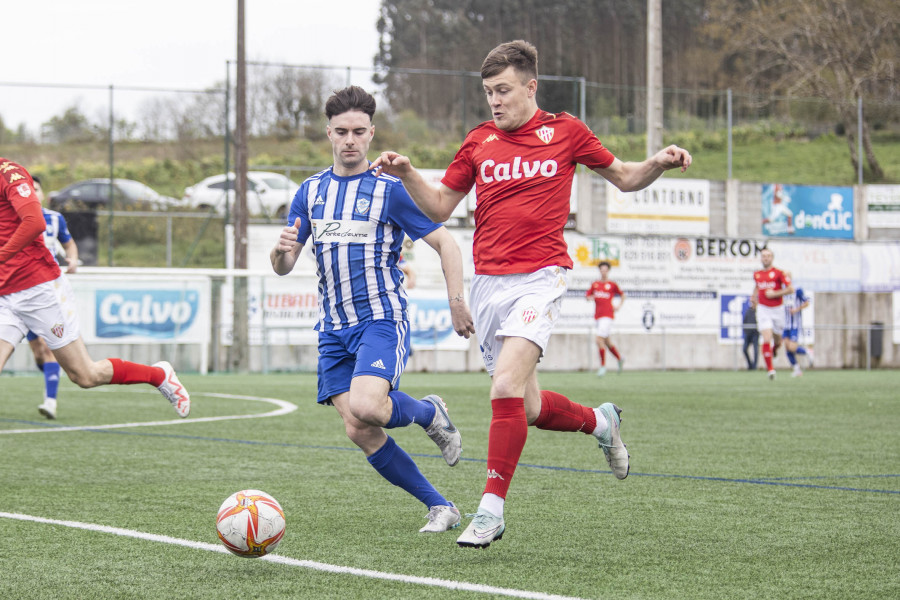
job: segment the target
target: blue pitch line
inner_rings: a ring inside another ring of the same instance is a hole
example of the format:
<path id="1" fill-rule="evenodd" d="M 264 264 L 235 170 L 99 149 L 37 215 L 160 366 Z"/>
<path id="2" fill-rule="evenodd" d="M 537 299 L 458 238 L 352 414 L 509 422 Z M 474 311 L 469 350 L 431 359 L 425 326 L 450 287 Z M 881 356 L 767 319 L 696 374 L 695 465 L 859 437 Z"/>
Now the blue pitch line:
<path id="1" fill-rule="evenodd" d="M 692 480 L 802 488 L 889 494 L 900 495 L 900 490 L 891 490 L 795 483 L 789 481 L 808 479 L 840 479 L 887 478 L 900 477 L 900 474 L 789 477 L 783 478 L 734 478 L 688 475 L 643 473 L 631 472 L 629 476 L 685 479 Z M 167 434 L 159 433 L 86 428 L 82 431 L 95 433 L 149 437 L 159 437 L 264 446 L 287 447 L 323 450 L 333 450 L 355 452 L 361 452 L 360 448 L 322 445 L 313 445 L 265 441 L 247 440 L 178 434 Z M 588 469 L 519 463 L 516 468 L 528 468 L 555 471 L 601 474 L 610 474 L 609 470 Z M 44 422 L 0 418 L 0 422 L 11 422 L 50 427 L 60 427 L 61 425 Z M 426 458 L 444 458 L 438 454 L 408 453 L 412 456 Z M 478 459 L 461 457 L 459 461 L 486 464 L 486 459 Z"/>

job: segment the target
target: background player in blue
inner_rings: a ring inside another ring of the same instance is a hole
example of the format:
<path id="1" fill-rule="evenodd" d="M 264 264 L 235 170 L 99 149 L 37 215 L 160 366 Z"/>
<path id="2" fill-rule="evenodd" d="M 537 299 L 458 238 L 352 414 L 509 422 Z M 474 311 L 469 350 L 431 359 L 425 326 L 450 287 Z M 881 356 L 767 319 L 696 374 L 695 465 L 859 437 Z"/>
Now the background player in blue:
<path id="1" fill-rule="evenodd" d="M 793 293 L 784 297 L 785 321 L 785 326 L 782 337 L 787 357 L 793 368 L 792 377 L 802 376 L 802 371 L 796 357 L 797 354 L 807 356 L 809 368 L 813 366 L 813 359 L 812 350 L 800 345 L 799 339 L 802 328 L 802 311 L 810 305 L 810 300 L 799 286 Z M 790 277 L 790 273 L 786 274 Z"/>
<path id="2" fill-rule="evenodd" d="M 37 367 L 43 372 L 45 383 L 44 401 L 38 408 L 39 412 L 49 419 L 55 419 L 57 411 L 57 396 L 60 373 L 60 367 L 56 359 L 43 339 L 29 331 L 26 336 L 34 356 Z M 78 251 L 77 246 L 67 227 L 66 221 L 62 214 L 44 207 L 42 210 L 46 225 L 44 236 L 44 241 L 51 253 L 58 262 L 61 255 L 65 256 L 67 266 L 65 272 L 69 274 L 76 272 L 78 264 Z M 40 179 L 36 176 L 32 176 L 37 197 L 43 205 L 45 200 Z"/>
<path id="3" fill-rule="evenodd" d="M 439 255 L 446 282 L 454 331 L 467 338 L 474 332 L 473 321 L 463 295 L 462 258 L 458 245 L 444 227 L 433 223 L 417 208 L 397 178 L 375 176 L 365 155 L 375 132 L 372 122 L 376 104 L 372 96 L 356 85 L 335 92 L 326 102 L 327 134 L 333 145 L 334 165 L 304 181 L 294 198 L 287 223 L 270 255 L 274 271 L 283 276 L 292 270 L 306 242 L 311 236 L 319 281 L 318 403 L 334 405 L 344 422 L 347 435 L 365 454 L 370 464 L 388 481 L 408 492 L 429 507 L 428 522 L 419 532 L 443 532 L 459 525 L 460 511 L 436 490 L 413 461 L 384 430 L 416 423 L 425 429 L 451 467 L 458 462 L 461 451 L 461 436 L 450 420 L 443 400 L 434 394 L 418 400 L 397 389 L 410 349 L 406 290 L 402 287 L 403 275 L 398 265 L 404 234 L 413 239 L 423 238 Z"/>

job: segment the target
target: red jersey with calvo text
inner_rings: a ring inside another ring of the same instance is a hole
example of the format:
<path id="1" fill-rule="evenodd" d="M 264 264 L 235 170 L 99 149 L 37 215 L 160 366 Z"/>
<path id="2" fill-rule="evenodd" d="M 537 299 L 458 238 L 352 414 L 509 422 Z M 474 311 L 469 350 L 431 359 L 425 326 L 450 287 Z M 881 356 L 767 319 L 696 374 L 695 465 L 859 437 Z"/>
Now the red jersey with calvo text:
<path id="1" fill-rule="evenodd" d="M 604 317 L 614 318 L 614 310 L 612 301 L 615 296 L 621 296 L 621 292 L 617 284 L 612 281 L 606 281 L 598 280 L 593 282 L 586 293 L 586 297 L 592 297 L 595 302 L 595 311 L 594 318 L 597 319 Z"/>
<path id="2" fill-rule="evenodd" d="M 769 289 L 778 290 L 791 286 L 791 280 L 784 272 L 774 267 L 765 270 L 755 271 L 754 278 L 757 289 L 758 301 L 760 305 L 774 307 L 781 306 L 783 302 L 783 297 L 771 298 L 765 297 L 765 291 Z"/>
<path id="3" fill-rule="evenodd" d="M 55 260 L 43 242 L 43 231 L 26 246 L 0 265 L 0 296 L 24 290 L 44 282 L 51 281 L 59 277 L 61 272 Z M 40 211 L 40 202 L 36 195 L 31 177 L 22 166 L 0 157 L 0 247 L 4 246 L 12 237 L 21 221 L 16 208 L 28 203 L 35 203 Z"/>
<path id="4" fill-rule="evenodd" d="M 615 158 L 584 123 L 567 113 L 554 114 L 539 110 L 528 122 L 514 131 L 502 131 L 490 120 L 470 131 L 442 179 L 443 184 L 456 191 L 467 193 L 475 185 L 476 201 L 473 253 L 476 273 L 490 275 L 529 273 L 547 266 L 572 267 L 563 233 L 570 210 L 570 197 L 573 178 L 577 164 L 583 164 L 592 169 L 609 167 Z"/>

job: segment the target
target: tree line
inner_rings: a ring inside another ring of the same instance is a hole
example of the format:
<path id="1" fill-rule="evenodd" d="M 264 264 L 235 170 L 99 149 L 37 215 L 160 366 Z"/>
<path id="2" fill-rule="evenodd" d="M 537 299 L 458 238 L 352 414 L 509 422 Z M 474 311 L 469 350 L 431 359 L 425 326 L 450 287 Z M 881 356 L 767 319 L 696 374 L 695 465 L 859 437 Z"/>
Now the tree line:
<path id="1" fill-rule="evenodd" d="M 884 176 L 871 145 L 871 127 L 900 124 L 900 64 L 900 2 L 888 0 L 662 0 L 664 88 L 684 90 L 733 90 L 757 99 L 760 114 L 765 115 L 773 97 L 819 98 L 831 107 L 826 116 L 846 138 L 851 162 L 857 166 L 856 114 L 858 97 L 866 100 L 862 137 L 864 157 L 875 180 Z M 435 131 L 448 131 L 489 118 L 477 74 L 485 54 L 500 42 L 526 38 L 539 48 L 541 74 L 584 79 L 608 87 L 601 99 L 592 102 L 592 111 L 620 117 L 643 114 L 646 79 L 647 0 L 384 0 L 376 23 L 381 45 L 373 58 L 374 84 L 380 91 L 380 114 L 400 115 Z M 251 136 L 323 139 L 323 103 L 332 90 L 344 85 L 338 72 L 279 67 L 248 69 L 248 118 Z M 217 82 L 202 94 L 152 97 L 144 102 L 134 123 L 120 118 L 113 125 L 116 140 L 202 139 L 222 136 L 226 114 L 224 82 Z M 110 129 L 104 117 L 88 118 L 77 102 L 43 124 L 37 140 L 50 143 L 106 140 Z M 565 82 L 543 81 L 539 89 L 539 103 L 549 110 L 573 110 L 577 89 Z M 35 140 L 22 126 L 9 130 L 0 116 L 0 143 Z M 698 101 L 677 108 L 695 115 L 703 109 Z M 424 75 L 422 69 L 445 71 L 440 76 Z"/>

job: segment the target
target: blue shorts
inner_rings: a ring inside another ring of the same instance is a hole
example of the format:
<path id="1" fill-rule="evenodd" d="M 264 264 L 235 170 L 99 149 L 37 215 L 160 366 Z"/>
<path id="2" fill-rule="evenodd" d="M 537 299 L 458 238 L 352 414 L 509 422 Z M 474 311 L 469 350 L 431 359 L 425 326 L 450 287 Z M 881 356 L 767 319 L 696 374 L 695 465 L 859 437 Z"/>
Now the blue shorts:
<path id="1" fill-rule="evenodd" d="M 345 329 L 319 332 L 318 341 L 319 356 L 317 369 L 318 381 L 317 403 L 330 404 L 333 396 L 349 391 L 352 378 L 362 375 L 378 376 L 389 381 L 392 389 L 397 389 L 399 381 L 408 359 L 410 348 L 409 323 L 383 319 L 363 322 Z"/>
<path id="2" fill-rule="evenodd" d="M 799 329 L 784 329 L 782 335 L 783 340 L 799 341 Z"/>
<path id="3" fill-rule="evenodd" d="M 29 342 L 33 341 L 39 337 L 31 331 L 29 330 L 26 335 L 26 340 Z"/>

